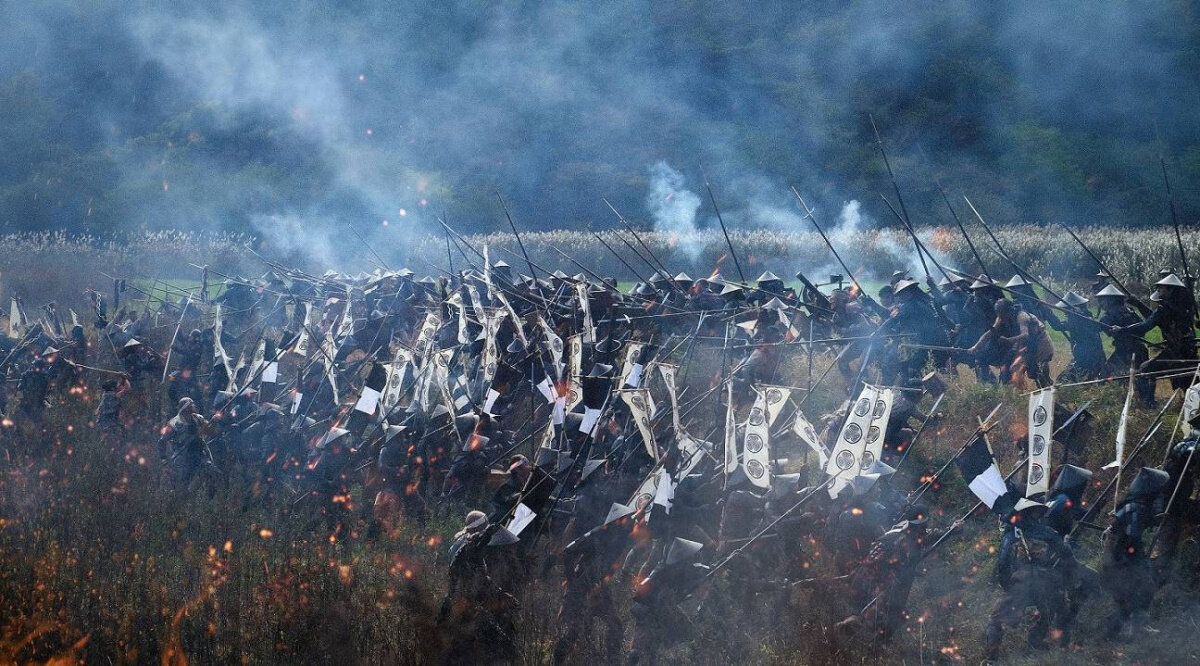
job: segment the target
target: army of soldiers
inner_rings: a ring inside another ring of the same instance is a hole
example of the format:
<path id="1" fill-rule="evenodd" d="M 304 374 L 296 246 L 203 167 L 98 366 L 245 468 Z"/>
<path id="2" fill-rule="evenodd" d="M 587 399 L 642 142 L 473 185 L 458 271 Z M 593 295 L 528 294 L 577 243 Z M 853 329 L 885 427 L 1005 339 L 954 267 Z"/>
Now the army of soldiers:
<path id="1" fill-rule="evenodd" d="M 155 312 L 120 309 L 110 320 L 104 296 L 90 290 L 92 345 L 74 312 L 67 327 L 52 306 L 37 320 L 18 314 L 2 351 L 15 394 L 3 409 L 24 442 L 41 442 L 52 409 L 94 379 L 100 387 L 93 425 L 112 446 L 152 431 L 169 493 L 217 492 L 232 473 L 254 478 L 247 502 L 306 506 L 336 533 L 364 520 L 371 539 L 426 522 L 437 506 L 464 508 L 465 517 L 450 546 L 446 593 L 436 621 L 448 637 L 438 657 L 443 663 L 505 662 L 520 656 L 520 579 L 554 570 L 562 579 L 560 622 L 551 657 L 554 663 L 576 663 L 597 634 L 607 662 L 653 663 L 694 632 L 693 617 L 767 598 L 785 605 L 807 591 L 842 590 L 825 598 L 847 603 L 836 633 L 886 641 L 904 628 L 913 612 L 909 593 L 934 551 L 972 515 L 935 525 L 944 514 L 923 500 L 941 475 L 915 472 L 908 456 L 938 419 L 943 383 L 965 367 L 977 381 L 1035 387 L 1130 376 L 1140 405 L 1153 410 L 1160 381 L 1189 390 L 1197 367 L 1191 277 L 1161 274 L 1147 305 L 1102 274 L 1090 293 L 1050 298 L 1020 274 L 1007 281 L 955 271 L 920 282 L 898 271 L 872 299 L 853 278 L 819 286 L 797 272 L 798 289 L 769 271 L 750 282 L 659 271 L 623 292 L 614 278 L 528 268 L 529 276 L 482 253 L 477 267 L 434 278 L 391 269 L 354 277 L 329 272 L 319 276 L 276 265 L 260 279 L 228 278 L 219 295 L 179 288 Z M 1091 471 L 1063 464 L 1050 491 L 1028 501 L 993 508 L 1002 529 L 993 572 L 1002 592 L 985 631 L 986 660 L 1001 658 L 1004 633 L 1035 611 L 1027 643 L 1045 650 L 1051 637 L 1069 646 L 1076 616 L 1089 596 L 1102 589 L 1115 600 L 1106 635 L 1116 641 L 1144 626 L 1155 592 L 1171 575 L 1179 544 L 1200 522 L 1192 458 L 1200 431 L 1191 429 L 1160 468 L 1140 468 L 1115 505 L 1098 572 L 1075 556 L 1077 530 L 1097 527 Z M 885 419 L 862 437 L 879 456 L 854 455 L 846 467 L 837 446 L 861 418 Z M 887 387 L 892 397 L 883 414 L 862 414 L 854 398 L 869 387 Z M 1066 335 L 1072 360 L 1053 378 L 1051 329 Z M 833 410 L 808 422 L 801 407 L 810 395 L 835 395 Z M 809 357 L 808 387 L 786 387 L 789 362 Z M 815 355 L 841 376 L 846 390 L 810 370 Z M 358 487 L 370 501 L 356 514 L 345 500 Z M 1200 403 L 1184 419 L 1200 428 Z M 721 369 L 698 367 L 703 353 Z"/>

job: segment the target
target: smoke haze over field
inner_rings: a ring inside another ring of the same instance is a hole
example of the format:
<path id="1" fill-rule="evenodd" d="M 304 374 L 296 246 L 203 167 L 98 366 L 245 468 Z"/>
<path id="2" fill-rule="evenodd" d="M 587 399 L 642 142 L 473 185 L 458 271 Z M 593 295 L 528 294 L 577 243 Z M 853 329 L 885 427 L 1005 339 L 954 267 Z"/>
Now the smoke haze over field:
<path id="1" fill-rule="evenodd" d="M 429 231 L 443 212 L 462 231 L 489 231 L 507 226 L 493 190 L 501 191 L 521 228 L 604 227 L 615 222 L 602 197 L 639 225 L 708 228 L 714 219 L 701 171 L 709 178 L 728 224 L 790 228 L 804 222 L 786 187 L 793 183 L 828 216 L 856 198 L 869 219 L 891 223 L 875 192 L 891 190 L 866 117 L 876 115 L 915 222 L 948 221 L 933 181 L 971 197 L 989 218 L 1001 223 L 1050 221 L 1156 225 L 1169 220 L 1157 157 L 1165 154 L 1185 223 L 1200 215 L 1200 131 L 1194 109 L 1200 97 L 1200 18 L 1186 2 L 1106 3 L 925 2 L 715 3 L 427 2 L 95 2 L 53 0 L 0 7 L 0 226 L 5 230 L 56 228 L 109 234 L 132 228 L 246 229 L 295 251 L 330 257 L 359 248 L 343 238 L 347 224 L 386 244 L 411 231 Z"/>

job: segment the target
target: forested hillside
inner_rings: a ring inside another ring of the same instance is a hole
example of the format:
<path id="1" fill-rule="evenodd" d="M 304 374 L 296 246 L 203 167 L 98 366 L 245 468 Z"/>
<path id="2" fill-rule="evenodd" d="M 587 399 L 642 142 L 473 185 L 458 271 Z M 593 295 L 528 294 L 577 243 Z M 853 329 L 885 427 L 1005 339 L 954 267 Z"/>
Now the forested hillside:
<path id="1" fill-rule="evenodd" d="M 867 116 L 874 113 L 913 217 L 932 224 L 949 220 L 935 184 L 971 197 L 996 222 L 1152 225 L 1169 221 L 1160 157 L 1164 158 L 1185 224 L 1200 215 L 1200 24 L 1195 3 L 1169 0 L 1136 3 L 888 2 L 869 0 L 826 2 L 479 2 L 397 3 L 264 0 L 190 9 L 177 3 L 53 1 L 0 6 L 0 231 L 62 229 L 104 235 L 145 228 L 221 229 L 298 238 L 301 244 L 352 223 L 368 234 L 433 228 L 443 211 L 464 232 L 507 227 L 494 190 L 500 190 L 521 227 L 539 229 L 613 224 L 605 196 L 628 217 L 647 224 L 709 226 L 714 215 L 702 182 L 706 174 L 731 225 L 788 227 L 800 220 L 789 183 L 830 211 L 855 198 L 875 225 L 894 220 L 877 194 L 893 195 Z"/>

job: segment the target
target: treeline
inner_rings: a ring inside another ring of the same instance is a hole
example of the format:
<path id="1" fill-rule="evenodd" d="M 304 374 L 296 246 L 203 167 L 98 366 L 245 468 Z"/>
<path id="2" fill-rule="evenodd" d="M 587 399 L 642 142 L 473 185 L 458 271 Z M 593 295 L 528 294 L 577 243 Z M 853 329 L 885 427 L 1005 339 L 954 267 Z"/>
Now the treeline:
<path id="1" fill-rule="evenodd" d="M 1012 2 L 949 2 L 683 3 L 620 0 L 602 8 L 559 1 L 518 8 L 458 0 L 396 11 L 384 3 L 362 2 L 334 6 L 269 0 L 232 12 L 176 9 L 165 3 L 97 3 L 66 0 L 5 12 L 9 32 L 0 80 L 0 231 L 63 230 L 106 236 L 120 231 L 169 228 L 245 231 L 270 214 L 374 226 L 401 213 L 434 229 L 433 216 L 447 210 L 465 232 L 490 231 L 504 224 L 492 189 L 503 190 L 522 225 L 534 229 L 612 226 L 604 196 L 632 218 L 647 219 L 648 167 L 663 159 L 685 174 L 689 188 L 701 193 L 702 164 L 737 226 L 767 226 L 791 182 L 827 210 L 856 197 L 878 225 L 894 220 L 875 193 L 892 192 L 867 118 L 875 114 L 905 192 L 907 207 L 920 225 L 950 222 L 937 185 L 971 196 L 997 224 L 1064 222 L 1127 227 L 1169 222 L 1160 154 L 1174 182 L 1178 213 L 1185 224 L 1200 216 L 1200 129 L 1193 112 L 1200 95 L 1200 15 L 1182 0 L 1035 6 Z M 177 40 L 188 62 L 174 62 L 164 39 Z M 698 225 L 707 227 L 711 212 L 705 200 Z M 322 69 L 306 73 L 309 52 Z"/>

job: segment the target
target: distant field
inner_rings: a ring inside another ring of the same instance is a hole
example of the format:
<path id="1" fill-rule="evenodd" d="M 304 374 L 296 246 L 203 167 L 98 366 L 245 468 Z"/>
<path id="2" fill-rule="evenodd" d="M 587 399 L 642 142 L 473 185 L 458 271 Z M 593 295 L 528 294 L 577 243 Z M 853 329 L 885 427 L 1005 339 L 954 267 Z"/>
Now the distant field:
<path id="1" fill-rule="evenodd" d="M 133 279 L 141 289 L 156 279 L 187 288 L 199 284 L 202 265 L 211 266 L 210 286 L 224 282 L 217 273 L 258 278 L 269 268 L 245 248 L 255 239 L 241 236 L 210 236 L 173 232 L 137 236 L 119 242 L 52 234 L 13 235 L 0 238 L 6 251 L 0 254 L 0 299 L 18 295 L 37 303 L 53 300 L 77 302 L 87 286 L 110 294 L 113 277 Z M 727 279 L 738 280 L 738 264 L 748 282 L 768 270 L 791 282 L 799 268 L 815 283 L 827 282 L 831 273 L 845 274 L 819 235 L 811 231 L 758 230 L 731 231 L 737 262 L 731 257 L 720 231 L 707 230 L 688 236 L 638 231 L 649 252 L 627 232 L 606 231 L 601 234 L 611 251 L 586 231 L 565 230 L 521 234 L 524 245 L 540 276 L 557 269 L 572 274 L 587 271 L 628 283 L 650 277 L 660 262 L 673 274 L 683 271 L 697 279 L 718 272 Z M 1012 226 L 995 229 L 1001 245 L 1017 263 L 1061 289 L 1090 283 L 1099 266 L 1058 226 Z M 1174 235 L 1169 227 L 1132 230 L 1082 228 L 1075 231 L 1131 289 L 1144 289 L 1162 268 L 1183 269 Z M 895 270 L 904 269 L 917 279 L 925 276 L 909 237 L 899 230 L 837 230 L 829 236 L 852 273 L 871 291 Z M 393 269 L 405 265 L 420 275 L 442 276 L 449 269 L 444 236 L 430 236 L 405 244 L 376 243 L 373 248 Z M 493 261 L 505 260 L 520 274 L 530 272 L 511 233 L 467 236 L 467 244 L 450 252 L 455 271 L 479 263 L 485 244 Z M 944 266 L 978 274 L 982 270 L 956 228 L 928 227 L 918 233 Z M 343 263 L 332 267 L 310 259 L 297 259 L 298 267 L 319 274 L 330 268 L 348 273 L 375 270 L 378 261 L 364 247 Z M 989 273 L 1005 280 L 1015 272 L 995 251 L 978 225 L 968 229 Z M 1200 268 L 1200 230 L 1187 230 L 1182 236 L 1190 263 Z M 941 272 L 931 263 L 928 270 L 937 278 Z M 270 248 L 263 248 L 263 254 L 276 260 Z"/>

